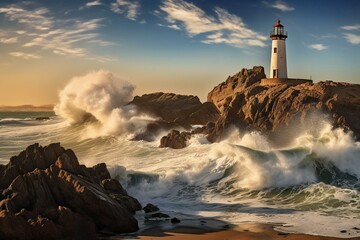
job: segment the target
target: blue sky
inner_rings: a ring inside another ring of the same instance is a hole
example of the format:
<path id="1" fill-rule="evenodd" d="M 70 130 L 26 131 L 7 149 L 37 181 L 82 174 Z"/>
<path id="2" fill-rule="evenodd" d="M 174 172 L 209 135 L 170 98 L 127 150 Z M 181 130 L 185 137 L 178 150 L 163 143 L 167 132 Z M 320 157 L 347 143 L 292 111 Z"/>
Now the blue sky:
<path id="1" fill-rule="evenodd" d="M 92 70 L 105 69 L 135 84 L 137 94 L 159 91 L 198 95 L 202 100 L 206 100 L 206 95 L 214 86 L 245 67 L 250 68 L 255 65 L 264 65 L 267 75 L 269 70 L 271 41 L 269 35 L 276 20 L 280 19 L 288 32 L 287 46 L 288 68 L 289 78 L 311 78 L 315 81 L 331 80 L 360 83 L 360 1 L 352 0 L 283 1 L 201 0 L 194 1 L 186 0 L 100 0 L 76 1 L 72 0 L 52 1 L 47 0 L 29 1 L 10 1 L 2 0 L 0 4 L 0 82 L 0 105 L 35 104 L 56 103 L 58 91 L 74 76 L 82 75 Z M 17 90 L 21 96 L 13 94 Z M 25 89 L 22 93 L 19 89 Z"/>

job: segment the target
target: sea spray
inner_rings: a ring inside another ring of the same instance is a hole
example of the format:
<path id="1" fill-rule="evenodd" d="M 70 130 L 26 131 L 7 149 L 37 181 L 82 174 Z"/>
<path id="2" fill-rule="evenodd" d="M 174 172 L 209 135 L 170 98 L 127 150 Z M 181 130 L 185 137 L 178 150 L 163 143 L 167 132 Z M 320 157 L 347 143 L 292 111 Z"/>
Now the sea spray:
<path id="1" fill-rule="evenodd" d="M 312 135 L 306 134 L 296 139 L 296 144 L 305 146 L 312 149 L 313 152 L 320 158 L 325 159 L 332 162 L 337 167 L 341 170 L 350 174 L 356 175 L 360 179 L 360 142 L 355 142 L 352 132 L 345 133 L 341 128 L 333 129 L 331 125 L 326 124 L 317 138 Z"/>
<path id="2" fill-rule="evenodd" d="M 51 142 L 59 142 L 75 151 L 81 163 L 91 166 L 104 161 L 110 169 L 112 175 L 118 175 L 118 179 L 126 186 L 128 192 L 139 198 L 142 204 L 150 202 L 159 206 L 162 210 L 201 216 L 212 216 L 236 224 L 244 221 L 271 222 L 275 223 L 282 222 L 293 226 L 281 230 L 336 236 L 343 229 L 348 229 L 352 236 L 358 236 L 350 229 L 360 225 L 360 183 L 358 177 L 359 157 L 359 143 L 354 141 L 351 133 L 338 129 L 334 129 L 329 125 L 324 125 L 315 132 L 311 131 L 298 132 L 299 136 L 286 146 L 281 148 L 275 147 L 267 137 L 257 132 L 250 132 L 241 135 L 233 130 L 230 137 L 219 143 L 209 143 L 203 135 L 194 136 L 186 148 L 177 150 L 158 147 L 158 142 L 128 141 L 124 134 L 84 139 L 79 136 L 94 122 L 79 123 L 70 126 L 59 117 L 53 117 L 47 122 L 27 121 L 28 125 L 13 125 L 0 128 L 0 161 L 7 163 L 10 156 L 17 154 L 26 146 L 35 142 L 45 145 Z M 319 228 L 318 222 L 327 223 Z"/>
<path id="3" fill-rule="evenodd" d="M 86 134 L 83 138 L 90 137 L 103 136 L 115 134 L 133 134 L 146 126 L 148 122 L 153 120 L 153 118 L 137 112 L 135 107 L 127 104 L 133 97 L 134 86 L 129 82 L 119 79 L 109 72 L 101 70 L 92 72 L 80 77 L 74 77 L 64 88 L 59 95 L 59 102 L 54 109 L 56 114 L 61 116 L 67 120 L 70 124 L 81 124 L 87 121 L 91 122 L 88 126 Z"/>

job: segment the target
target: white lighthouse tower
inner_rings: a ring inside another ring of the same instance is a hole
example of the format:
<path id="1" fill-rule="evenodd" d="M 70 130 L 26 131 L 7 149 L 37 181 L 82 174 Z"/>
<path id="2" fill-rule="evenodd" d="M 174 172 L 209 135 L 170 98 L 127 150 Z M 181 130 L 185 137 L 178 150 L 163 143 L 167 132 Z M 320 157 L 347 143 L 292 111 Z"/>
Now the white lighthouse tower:
<path id="1" fill-rule="evenodd" d="M 274 25 L 274 29 L 270 36 L 272 40 L 271 58 L 270 73 L 270 78 L 287 78 L 287 71 L 286 50 L 286 46 L 285 41 L 287 37 L 287 32 L 284 31 L 284 27 L 280 22 L 280 20 L 277 20 L 276 24 Z"/>

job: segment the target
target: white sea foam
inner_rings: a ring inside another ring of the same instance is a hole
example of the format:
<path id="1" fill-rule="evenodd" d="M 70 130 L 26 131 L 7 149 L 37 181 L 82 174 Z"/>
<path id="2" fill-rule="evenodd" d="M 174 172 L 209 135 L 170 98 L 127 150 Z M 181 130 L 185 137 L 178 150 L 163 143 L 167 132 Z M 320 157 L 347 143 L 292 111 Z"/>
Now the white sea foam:
<path id="1" fill-rule="evenodd" d="M 128 141 L 124 135 L 106 136 L 110 131 L 104 129 L 104 123 L 117 125 L 109 120 L 114 109 L 125 111 L 122 107 L 113 105 L 104 116 L 92 110 L 84 111 L 92 114 L 102 120 L 97 123 L 102 136 L 90 139 L 84 139 L 80 137 L 84 129 L 89 129 L 88 124 L 93 127 L 93 123 L 77 124 L 70 126 L 57 117 L 47 122 L 31 122 L 29 126 L 7 126 L 0 129 L 0 161 L 4 161 L 30 144 L 38 142 L 43 145 L 53 142 L 61 142 L 65 147 L 74 149 L 81 163 L 91 166 L 99 162 L 105 162 L 110 168 L 112 176 L 117 176 L 131 194 L 138 198 L 142 204 L 151 203 L 158 204 L 161 209 L 204 216 L 212 216 L 233 223 L 248 221 L 271 222 L 282 222 L 293 226 L 280 228 L 282 230 L 334 236 L 341 236 L 340 230 L 348 230 L 352 236 L 358 236 L 351 229 L 360 225 L 359 209 L 360 205 L 359 180 L 337 178 L 337 182 L 319 182 L 315 161 L 320 159 L 326 169 L 321 170 L 331 171 L 334 165 L 341 174 L 349 173 L 359 178 L 359 143 L 354 141 L 351 134 L 338 129 L 334 130 L 326 124 L 315 133 L 310 132 L 298 133 L 301 135 L 293 141 L 291 146 L 284 148 L 274 148 L 266 137 L 256 132 L 241 135 L 233 131 L 224 142 L 210 144 L 202 134 L 191 139 L 187 148 L 177 150 L 158 148 L 158 142 L 149 143 Z M 131 122 L 131 117 L 123 120 Z M 320 227 L 318 223 L 325 223 Z"/>
<path id="2" fill-rule="evenodd" d="M 135 87 L 129 82 L 119 79 L 109 72 L 101 70 L 91 72 L 83 76 L 73 78 L 59 94 L 59 102 L 54 109 L 56 113 L 66 119 L 72 124 L 76 124 L 83 123 L 88 120 L 96 120 L 96 123 L 88 125 L 87 131 L 85 137 L 93 137 L 110 135 L 115 134 L 132 134 L 144 128 L 152 118 L 143 114 L 138 114 L 135 107 L 126 104 L 132 100 L 132 95 Z"/>

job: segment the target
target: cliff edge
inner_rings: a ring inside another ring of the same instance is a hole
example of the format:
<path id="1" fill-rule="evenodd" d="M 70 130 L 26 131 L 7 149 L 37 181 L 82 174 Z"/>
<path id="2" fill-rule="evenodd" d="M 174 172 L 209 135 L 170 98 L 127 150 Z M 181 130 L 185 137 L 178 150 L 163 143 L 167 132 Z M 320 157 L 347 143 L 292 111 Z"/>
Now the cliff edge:
<path id="1" fill-rule="evenodd" d="M 334 127 L 340 127 L 347 131 L 351 130 L 354 134 L 356 140 L 360 140 L 360 85 L 341 82 L 328 81 L 315 83 L 303 83 L 294 86 L 290 84 L 280 84 L 272 86 L 268 85 L 260 85 L 261 79 L 266 78 L 263 67 L 259 66 L 250 69 L 243 69 L 238 73 L 233 76 L 229 76 L 227 80 L 221 83 L 212 90 L 208 95 L 207 100 L 213 103 L 217 107 L 221 114 L 214 127 L 209 129 L 208 140 L 215 141 L 221 140 L 229 126 L 233 126 L 237 127 L 242 131 L 251 131 L 255 130 L 273 136 L 275 132 L 283 130 L 288 127 L 306 123 L 314 124 L 325 116 L 332 123 Z"/>

